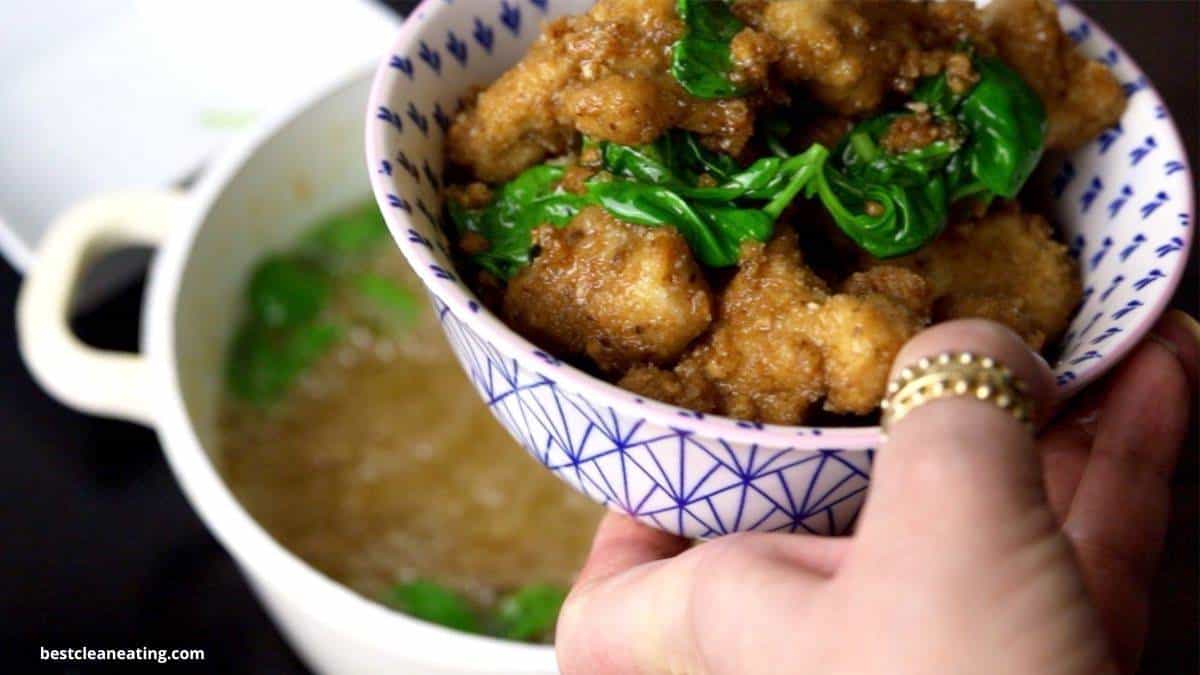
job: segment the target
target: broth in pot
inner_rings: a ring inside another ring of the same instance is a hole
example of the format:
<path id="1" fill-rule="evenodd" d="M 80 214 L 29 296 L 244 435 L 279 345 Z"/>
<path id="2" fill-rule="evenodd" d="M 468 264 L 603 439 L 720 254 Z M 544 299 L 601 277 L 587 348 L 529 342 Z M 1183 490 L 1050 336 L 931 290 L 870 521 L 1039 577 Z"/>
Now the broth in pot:
<path id="1" fill-rule="evenodd" d="M 385 227 L 374 207 L 366 207 L 322 223 L 293 250 L 260 262 L 248 287 L 243 324 L 229 352 L 228 393 L 222 409 L 223 470 L 239 499 L 262 525 L 284 545 L 318 569 L 360 593 L 417 616 L 458 629 L 532 641 L 550 640 L 558 606 L 584 559 L 603 509 L 556 480 L 514 443 L 470 388 L 410 267 L 388 242 Z"/>

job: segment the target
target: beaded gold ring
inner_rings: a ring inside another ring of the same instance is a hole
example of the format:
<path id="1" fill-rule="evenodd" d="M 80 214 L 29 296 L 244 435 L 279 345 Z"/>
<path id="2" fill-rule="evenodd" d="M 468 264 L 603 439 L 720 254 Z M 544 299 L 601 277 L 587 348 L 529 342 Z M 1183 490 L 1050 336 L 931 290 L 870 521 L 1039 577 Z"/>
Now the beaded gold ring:
<path id="1" fill-rule="evenodd" d="M 1032 430 L 1034 403 L 1024 383 L 1014 377 L 1011 371 L 990 357 L 981 357 L 969 352 L 946 352 L 936 356 L 924 358 L 905 368 L 889 383 L 885 399 L 881 402 L 882 415 L 881 424 L 885 435 L 890 427 L 919 407 L 934 400 L 951 397 L 968 397 L 988 402 L 1009 413 Z"/>

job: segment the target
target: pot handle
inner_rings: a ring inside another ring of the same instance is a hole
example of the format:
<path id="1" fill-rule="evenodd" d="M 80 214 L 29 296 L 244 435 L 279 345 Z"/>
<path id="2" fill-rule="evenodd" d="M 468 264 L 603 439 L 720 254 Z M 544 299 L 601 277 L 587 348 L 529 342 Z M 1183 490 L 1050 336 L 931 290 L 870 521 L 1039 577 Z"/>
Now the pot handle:
<path id="1" fill-rule="evenodd" d="M 157 247 L 184 213 L 185 198 L 180 192 L 146 191 L 111 194 L 90 200 L 68 210 L 53 223 L 40 242 L 36 258 L 23 283 L 17 303 L 17 325 L 20 350 L 28 367 L 39 384 L 58 400 L 83 412 L 151 425 L 154 418 L 154 398 L 150 370 L 143 355 L 98 350 L 79 341 L 69 326 L 69 314 L 78 281 L 89 266 L 109 252 L 135 246 Z"/>

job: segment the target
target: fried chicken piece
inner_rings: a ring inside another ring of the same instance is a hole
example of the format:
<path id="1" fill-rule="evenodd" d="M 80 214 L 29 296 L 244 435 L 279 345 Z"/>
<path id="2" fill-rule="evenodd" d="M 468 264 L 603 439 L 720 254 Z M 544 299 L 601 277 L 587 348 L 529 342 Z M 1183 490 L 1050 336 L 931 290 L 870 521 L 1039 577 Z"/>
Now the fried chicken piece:
<path id="1" fill-rule="evenodd" d="M 718 411 L 718 394 L 712 383 L 695 372 L 682 373 L 671 370 L 666 370 L 656 366 L 635 366 L 625 374 L 619 382 L 619 386 L 647 398 L 670 403 L 691 410 L 704 413 L 714 413 Z"/>
<path id="2" fill-rule="evenodd" d="M 1053 149 L 1072 150 L 1086 143 L 1119 120 L 1125 109 L 1126 97 L 1117 79 L 1106 66 L 1083 56 L 1062 29 L 1052 0 L 994 0 L 982 11 L 986 27 L 1002 59 L 1016 70 L 1039 95 L 1046 107 L 1048 118 L 1047 146 Z"/>
<path id="3" fill-rule="evenodd" d="M 705 379 L 717 390 L 719 412 L 741 419 L 787 424 L 802 420 L 811 405 L 825 394 L 822 352 L 806 328 L 830 294 L 824 282 L 803 265 L 794 232 L 785 229 L 769 244 L 751 251 L 719 299 L 718 318 L 709 336 L 680 362 L 675 370 L 683 380 Z"/>
<path id="4" fill-rule="evenodd" d="M 685 407 L 768 423 L 793 424 L 801 422 L 812 406 L 824 396 L 827 411 L 864 414 L 874 411 L 883 395 L 887 373 L 896 351 L 928 320 L 930 295 L 922 278 L 904 269 L 880 268 L 852 277 L 841 294 L 834 294 L 803 262 L 794 231 L 784 228 L 766 247 L 752 248 L 742 262 L 741 268 L 720 297 L 717 319 L 710 334 L 686 355 L 673 371 L 642 369 L 631 371 L 620 383 L 623 387 Z"/>
<path id="5" fill-rule="evenodd" d="M 1041 215 L 1021 212 L 1014 206 L 991 213 L 977 220 L 950 226 L 942 236 L 916 253 L 903 258 L 886 261 L 886 265 L 907 267 L 921 274 L 932 286 L 935 301 L 934 316 L 936 321 L 970 317 L 987 318 L 1007 325 L 1024 338 L 1031 347 L 1038 350 L 1061 335 L 1082 295 L 1078 266 L 1068 254 L 1066 246 L 1055 240 L 1049 223 Z"/>
<path id="6" fill-rule="evenodd" d="M 984 39 L 973 3 L 954 0 L 933 3 L 868 0 L 800 0 L 778 1 L 754 0 L 737 3 L 736 10 L 741 18 L 759 31 L 777 39 L 780 51 L 778 70 L 785 81 L 805 85 L 817 100 L 842 115 L 856 115 L 877 110 L 887 92 L 910 93 L 919 78 L 940 73 L 954 56 L 954 46 L 964 38 L 977 42 Z"/>
<path id="7" fill-rule="evenodd" d="M 706 282 L 685 240 L 673 227 L 649 228 L 620 222 L 601 207 L 586 207 L 564 228 L 542 227 L 534 231 L 534 245 L 541 250 L 533 262 L 510 281 L 502 303 L 506 321 L 524 336 L 560 355 L 589 357 L 603 372 L 621 373 L 638 364 L 672 364 L 695 338 L 705 331 L 712 321 L 711 296 Z"/>
<path id="8" fill-rule="evenodd" d="M 688 95 L 670 74 L 671 46 L 685 31 L 673 0 L 600 0 L 587 14 L 550 21 L 525 57 L 467 105 L 452 123 L 446 141 L 449 160 L 472 170 L 476 178 L 488 182 L 502 182 L 544 159 L 565 152 L 576 131 L 601 139 L 626 144 L 648 143 L 675 126 L 700 134 L 706 146 L 734 155 L 740 154 L 752 134 L 755 120 L 751 100 L 702 101 Z M 748 30 L 734 40 L 736 46 L 734 79 L 750 87 L 761 87 L 775 52 L 772 39 Z"/>

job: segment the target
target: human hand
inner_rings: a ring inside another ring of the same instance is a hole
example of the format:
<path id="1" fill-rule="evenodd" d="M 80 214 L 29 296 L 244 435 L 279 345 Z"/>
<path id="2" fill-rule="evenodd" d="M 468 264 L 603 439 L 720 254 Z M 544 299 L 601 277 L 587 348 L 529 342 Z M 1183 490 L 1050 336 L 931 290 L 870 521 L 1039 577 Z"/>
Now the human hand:
<path id="1" fill-rule="evenodd" d="M 695 546 L 612 513 L 600 526 L 590 558 L 558 619 L 558 661 L 564 674 L 688 673 L 693 674 L 822 673 L 1048 673 L 1059 674 L 1132 673 L 1136 668 L 1147 625 L 1148 591 L 1166 531 L 1170 477 L 1187 431 L 1200 360 L 1200 327 L 1181 313 L 1171 313 L 1108 379 L 1074 400 L 1034 441 L 1026 428 L 995 405 L 966 398 L 939 399 L 918 408 L 893 425 L 889 439 L 876 455 L 870 494 L 852 539 L 745 532 Z M 1009 366 L 1044 411 L 1054 392 L 1047 365 L 1006 329 L 979 320 L 940 324 L 913 339 L 896 359 L 899 367 L 948 350 L 969 350 Z"/>

